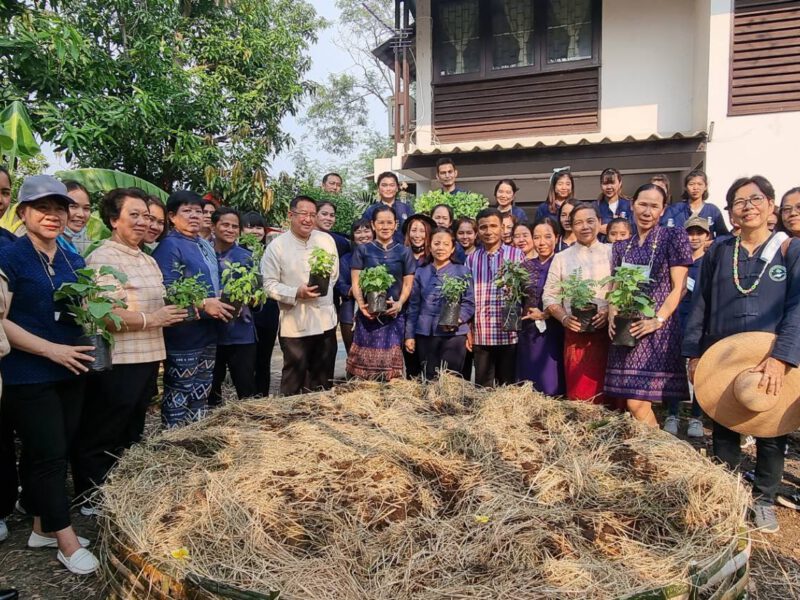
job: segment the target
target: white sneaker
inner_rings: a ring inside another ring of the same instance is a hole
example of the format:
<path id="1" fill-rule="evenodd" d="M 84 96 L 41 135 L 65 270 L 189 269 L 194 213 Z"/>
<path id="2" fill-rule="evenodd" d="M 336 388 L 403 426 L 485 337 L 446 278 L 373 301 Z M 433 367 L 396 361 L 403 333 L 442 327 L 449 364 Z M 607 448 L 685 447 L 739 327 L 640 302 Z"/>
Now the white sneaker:
<path id="1" fill-rule="evenodd" d="M 0 541 L 2 541 L 6 540 L 9 536 L 9 532 L 5 519 L 0 519 Z"/>
<path id="2" fill-rule="evenodd" d="M 80 511 L 81 515 L 88 517 L 102 517 L 103 513 L 101 509 L 85 504 L 81 506 Z"/>
<path id="3" fill-rule="evenodd" d="M 97 571 L 100 565 L 96 557 L 90 552 L 84 548 L 80 548 L 69 557 L 67 557 L 59 550 L 57 554 L 57 558 L 71 573 L 79 575 L 87 575 Z"/>
<path id="4" fill-rule="evenodd" d="M 687 433 L 688 437 L 695 438 L 704 438 L 704 430 L 702 420 L 698 418 L 690 418 L 688 424 Z"/>
<path id="5" fill-rule="evenodd" d="M 57 538 L 40 535 L 33 531 L 32 530 L 27 544 L 29 548 L 57 548 L 58 546 Z M 81 546 L 85 548 L 90 545 L 90 541 L 84 537 L 76 536 Z"/>
<path id="6" fill-rule="evenodd" d="M 676 436 L 678 435 L 679 421 L 679 417 L 671 415 L 666 417 L 663 428 L 666 432 Z"/>

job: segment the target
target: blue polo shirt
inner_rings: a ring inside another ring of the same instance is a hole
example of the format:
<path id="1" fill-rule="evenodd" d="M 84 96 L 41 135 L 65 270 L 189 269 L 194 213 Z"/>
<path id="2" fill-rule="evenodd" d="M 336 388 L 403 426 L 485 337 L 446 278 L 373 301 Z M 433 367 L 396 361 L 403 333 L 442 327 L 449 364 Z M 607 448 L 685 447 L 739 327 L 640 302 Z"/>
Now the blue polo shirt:
<path id="1" fill-rule="evenodd" d="M 19 238 L 12 232 L 4 228 L 0 227 L 0 248 L 8 244 L 15 243 Z"/>
<path id="2" fill-rule="evenodd" d="M 597 209 L 600 215 L 602 224 L 607 224 L 613 219 L 619 217 L 624 218 L 633 223 L 633 216 L 631 208 L 631 204 L 628 199 L 620 197 L 615 211 L 612 211 L 607 200 L 604 198 L 596 202 Z"/>
<path id="3" fill-rule="evenodd" d="M 667 227 L 676 227 L 683 228 L 686 221 L 692 214 L 688 201 L 681 201 L 667 207 L 661 219 L 659 225 Z M 729 231 L 726 225 L 721 211 L 716 205 L 708 203 L 704 203 L 699 213 L 700 217 L 707 220 L 714 238 L 729 234 Z"/>
<path id="4" fill-rule="evenodd" d="M 417 266 L 417 262 L 409 248 L 392 241 L 386 249 L 378 242 L 374 240 L 368 243 L 357 246 L 353 252 L 351 266 L 352 270 L 362 270 L 380 265 L 386 265 L 389 272 L 395 279 L 386 296 L 396 300 L 400 298 L 404 276 L 413 275 Z"/>
<path id="5" fill-rule="evenodd" d="M 397 221 L 397 228 L 393 236 L 394 240 L 401 245 L 404 241 L 404 237 L 402 231 L 405 221 L 414 214 L 412 207 L 406 203 L 396 199 L 393 206 Z M 388 206 L 384 203 L 378 202 L 369 206 L 363 213 L 362 218 L 372 221 L 372 216 L 376 208 L 382 204 Z"/>
<path id="6" fill-rule="evenodd" d="M 256 343 L 256 335 L 253 315 L 250 307 L 244 306 L 240 316 L 227 323 L 217 322 L 218 345 L 239 345 Z M 220 274 L 233 263 L 238 263 L 249 268 L 253 265 L 251 252 L 235 243 L 228 251 L 216 253 L 219 264 Z"/>
<path id="7" fill-rule="evenodd" d="M 0 267 L 5 275 L 13 298 L 6 318 L 32 334 L 56 344 L 76 345 L 82 331 L 78 325 L 55 321 L 56 313 L 66 313 L 65 303 L 54 301 L 53 294 L 63 283 L 77 281 L 75 271 L 85 267 L 85 259 L 58 246 L 53 263 L 54 275 L 49 275 L 46 265 L 48 259 L 34 248 L 29 237 L 25 236 L 13 243 L 0 247 Z M 10 353 L 0 361 L 0 370 L 5 384 L 13 385 L 57 382 L 77 377 L 66 368 L 46 358 L 12 348 Z"/>

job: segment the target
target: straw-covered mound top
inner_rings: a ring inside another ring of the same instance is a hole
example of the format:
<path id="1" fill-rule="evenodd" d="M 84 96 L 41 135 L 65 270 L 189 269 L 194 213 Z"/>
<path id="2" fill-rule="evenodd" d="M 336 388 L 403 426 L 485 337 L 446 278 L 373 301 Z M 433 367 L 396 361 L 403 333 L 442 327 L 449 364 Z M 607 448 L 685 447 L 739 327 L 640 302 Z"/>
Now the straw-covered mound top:
<path id="1" fill-rule="evenodd" d="M 735 478 L 671 436 L 593 406 L 548 398 L 524 386 L 482 391 L 459 379 L 447 376 L 429 385 L 406 381 L 344 384 L 330 392 L 231 404 L 199 424 L 159 435 L 126 453 L 105 488 L 106 541 L 134 552 L 165 573 L 181 578 L 192 573 L 248 591 L 281 591 L 282 600 L 497 598 L 613 598 L 687 579 L 690 561 L 710 561 L 735 540 L 748 496 Z"/>

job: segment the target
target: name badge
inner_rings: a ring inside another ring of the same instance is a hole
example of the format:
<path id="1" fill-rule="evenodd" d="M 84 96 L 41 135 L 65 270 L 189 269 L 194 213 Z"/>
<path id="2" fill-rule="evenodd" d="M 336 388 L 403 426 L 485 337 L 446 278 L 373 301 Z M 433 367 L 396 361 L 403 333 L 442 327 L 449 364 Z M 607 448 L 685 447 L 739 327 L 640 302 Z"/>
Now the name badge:
<path id="1" fill-rule="evenodd" d="M 687 280 L 687 289 L 689 292 L 693 292 L 695 286 L 695 282 L 694 278 L 689 277 Z"/>
<path id="2" fill-rule="evenodd" d="M 625 267 L 632 268 L 638 270 L 643 273 L 646 278 L 650 279 L 651 269 L 651 265 L 647 265 L 631 264 L 626 261 L 622 261 L 621 267 Z"/>

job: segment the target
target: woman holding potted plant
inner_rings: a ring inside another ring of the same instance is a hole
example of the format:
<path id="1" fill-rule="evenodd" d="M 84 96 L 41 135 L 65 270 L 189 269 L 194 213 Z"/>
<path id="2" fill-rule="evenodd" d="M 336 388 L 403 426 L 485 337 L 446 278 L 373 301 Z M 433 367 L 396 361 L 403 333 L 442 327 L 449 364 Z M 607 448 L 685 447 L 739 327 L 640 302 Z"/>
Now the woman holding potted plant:
<path id="1" fill-rule="evenodd" d="M 685 229 L 681 227 L 662 227 L 658 225 L 666 205 L 666 194 L 660 186 L 649 183 L 639 187 L 633 197 L 632 206 L 637 232 L 630 240 L 615 243 L 613 247 L 614 278 L 605 280 L 614 284 L 610 293 L 609 335 L 614 338 L 618 328 L 628 327 L 630 335 L 637 340 L 634 347 L 614 345 L 610 348 L 604 390 L 608 396 L 626 400 L 627 408 L 636 419 L 654 427 L 658 425 L 651 403 L 655 401 L 668 402 L 673 399 L 681 400 L 689 396 L 685 363 L 681 355 L 682 331 L 677 318 L 672 318 L 685 291 L 688 268 L 692 263 L 692 254 Z M 638 320 L 629 325 L 620 317 L 631 317 L 633 312 Z"/>
<path id="2" fill-rule="evenodd" d="M 529 284 L 526 290 L 526 314 L 523 318 L 525 323 L 519 335 L 517 351 L 517 381 L 531 381 L 536 389 L 550 396 L 562 396 L 565 392 L 565 382 L 563 361 L 564 351 L 564 330 L 560 323 L 543 309 L 543 298 L 544 288 L 555 253 L 555 247 L 558 236 L 557 224 L 551 219 L 546 218 L 533 227 L 533 244 L 536 255 L 521 264 L 530 274 Z"/>
<path id="3" fill-rule="evenodd" d="M 570 213 L 571 226 L 576 236 L 576 245 L 554 255 L 543 291 L 543 307 L 565 328 L 564 361 L 567 397 L 575 400 L 588 401 L 600 404 L 604 402 L 603 391 L 609 341 L 606 331 L 608 309 L 605 294 L 608 290 L 607 286 L 597 286 L 596 282 L 610 276 L 611 247 L 599 241 L 600 216 L 594 204 L 582 203 Z"/>
<path id="4" fill-rule="evenodd" d="M 77 345 L 76 341 L 81 334 L 79 327 L 63 318 L 64 305 L 54 300 L 54 293 L 64 282 L 76 282 L 75 271 L 85 266 L 83 258 L 60 248 L 56 240 L 65 227 L 71 200 L 63 183 L 49 176 L 39 175 L 26 178 L 18 194 L 17 211 L 28 232 L 17 241 L 0 248 L 0 269 L 7 288 L 7 312 L 2 323 L 12 350 L 0 363 L 4 385 L 3 400 L 4 419 L 8 417 L 22 444 L 22 482 L 27 510 L 33 515 L 33 530 L 28 541 L 29 547 L 58 548 L 57 558 L 72 573 L 84 575 L 97 571 L 100 562 L 84 547 L 90 542 L 77 536 L 71 525 L 66 487 L 67 462 L 72 450 L 84 398 L 86 364 L 92 360 L 87 354 L 94 347 Z"/>
<path id="5" fill-rule="evenodd" d="M 256 343 L 256 332 L 251 307 L 261 304 L 264 298 L 263 288 L 257 276 L 257 268 L 253 263 L 251 252 L 237 244 L 241 227 L 241 220 L 237 211 L 229 207 L 220 207 L 212 216 L 215 249 L 221 274 L 222 300 L 234 307 L 234 318 L 228 322 L 217 324 L 218 339 L 209 405 L 215 407 L 222 404 L 222 385 L 228 370 L 239 399 L 257 396 L 255 377 L 257 348 Z"/>
<path id="6" fill-rule="evenodd" d="M 112 288 L 102 294 L 125 305 L 116 307 L 108 306 L 118 324 L 110 326 L 114 342 L 111 351 L 113 369 L 95 373 L 89 377 L 73 463 L 73 475 L 76 497 L 84 501 L 80 511 L 86 516 L 98 514 L 88 500 L 96 486 L 101 485 L 121 452 L 140 440 L 143 432 L 147 408 L 157 392 L 157 377 L 160 363 L 166 356 L 162 329 L 180 323 L 186 316 L 186 311 L 175 306 L 165 306 L 162 274 L 155 260 L 141 249 L 151 221 L 146 195 L 138 189 L 115 189 L 106 194 L 100 206 L 100 217 L 113 234 L 87 257 L 87 265 L 101 273 L 95 284 Z M 101 274 L 110 267 L 124 276 L 123 281 L 113 274 Z"/>
<path id="7" fill-rule="evenodd" d="M 403 376 L 403 355 L 402 348 L 405 332 L 405 315 L 403 309 L 412 291 L 416 263 L 410 249 L 394 241 L 394 234 L 398 225 L 393 209 L 388 206 L 378 206 L 372 213 L 372 227 L 376 237 L 373 241 L 356 247 L 353 253 L 351 274 L 352 280 L 352 293 L 358 305 L 359 311 L 356 315 L 353 342 L 347 361 L 347 375 L 364 379 L 377 379 L 388 380 Z M 378 307 L 373 305 L 371 310 L 366 298 L 371 292 L 373 296 L 384 295 L 387 307 L 385 311 L 377 312 Z"/>
<path id="8" fill-rule="evenodd" d="M 455 250 L 455 239 L 450 229 L 440 227 L 434 230 L 431 243 L 432 262 L 416 270 L 406 323 L 405 348 L 408 353 L 416 354 L 427 380 L 435 380 L 437 368 L 461 372 L 466 351 L 466 336 L 469 329 L 468 323 L 474 315 L 474 302 L 471 273 L 467 267 L 452 262 Z"/>
<path id="9" fill-rule="evenodd" d="M 218 297 L 220 285 L 218 262 L 213 247 L 199 236 L 203 215 L 204 200 L 196 193 L 186 190 L 172 192 L 167 203 L 167 216 L 173 228 L 152 254 L 162 273 L 167 292 L 184 291 L 183 298 L 194 306 L 184 306 L 191 314 L 200 309 L 199 318 L 164 331 L 166 358 L 164 372 L 164 392 L 162 402 L 162 423 L 167 427 L 176 427 L 205 417 L 213 376 L 217 338 L 217 321 L 227 322 L 233 317 L 233 307 L 222 302 Z M 197 297 L 195 288 L 202 288 L 202 297 Z"/>
<path id="10" fill-rule="evenodd" d="M 340 260 L 339 276 L 335 287 L 341 300 L 338 310 L 338 315 L 341 335 L 347 354 L 349 355 L 353 339 L 353 329 L 356 310 L 356 306 L 352 291 L 351 266 L 353 253 L 357 246 L 371 242 L 373 238 L 373 233 L 370 222 L 363 219 L 354 222 L 351 228 L 351 251 L 343 255 Z"/>

